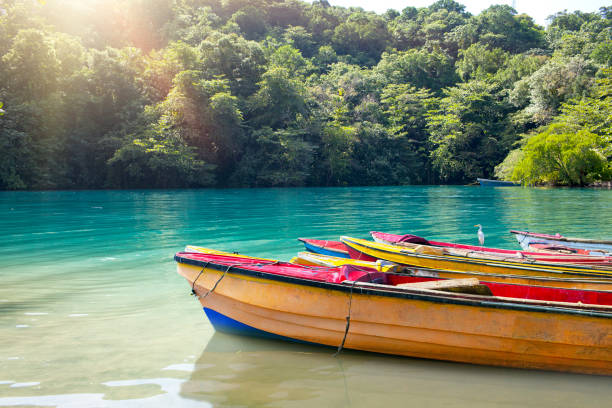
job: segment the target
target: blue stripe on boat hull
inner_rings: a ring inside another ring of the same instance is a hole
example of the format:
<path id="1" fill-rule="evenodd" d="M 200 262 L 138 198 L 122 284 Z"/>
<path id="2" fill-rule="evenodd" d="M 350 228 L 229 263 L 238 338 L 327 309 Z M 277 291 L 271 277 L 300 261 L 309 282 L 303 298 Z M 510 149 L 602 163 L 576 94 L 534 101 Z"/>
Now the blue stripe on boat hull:
<path id="1" fill-rule="evenodd" d="M 319 345 L 317 344 L 295 339 L 275 334 L 260 330 L 230 318 L 211 309 L 205 307 L 204 310 L 208 319 L 216 330 L 219 331 L 232 334 L 257 337 L 270 339 L 287 341 L 305 344 Z"/>
<path id="2" fill-rule="evenodd" d="M 316 246 L 310 244 L 306 242 L 304 242 L 305 248 L 310 252 L 311 252 L 328 256 L 332 256 L 344 258 L 349 258 L 349 254 L 341 252 L 323 248 Z"/>

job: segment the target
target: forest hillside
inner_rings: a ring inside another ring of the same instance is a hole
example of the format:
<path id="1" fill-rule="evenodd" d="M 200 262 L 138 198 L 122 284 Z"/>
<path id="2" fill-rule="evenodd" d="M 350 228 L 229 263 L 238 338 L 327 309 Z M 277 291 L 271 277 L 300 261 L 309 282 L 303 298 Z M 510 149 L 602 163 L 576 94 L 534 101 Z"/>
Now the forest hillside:
<path id="1" fill-rule="evenodd" d="M 170 188 L 185 187 L 324 186 L 469 183 L 477 177 L 513 179 L 529 184 L 582 185 L 612 177 L 612 6 L 593 13 L 560 11 L 550 17 L 546 29 L 507 5 L 494 5 L 475 16 L 465 11 L 465 6 L 451 0 L 440 0 L 427 7 L 390 10 L 381 15 L 358 8 L 331 7 L 327 1 L 262 0 L 0 0 L 0 189 Z"/>

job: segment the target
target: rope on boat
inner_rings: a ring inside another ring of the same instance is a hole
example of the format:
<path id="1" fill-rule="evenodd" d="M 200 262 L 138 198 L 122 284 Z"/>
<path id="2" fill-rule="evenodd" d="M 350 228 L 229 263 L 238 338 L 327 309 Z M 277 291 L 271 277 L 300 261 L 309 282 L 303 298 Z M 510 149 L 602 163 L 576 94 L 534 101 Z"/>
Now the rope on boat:
<path id="1" fill-rule="evenodd" d="M 197 276 L 192 285 L 191 295 L 194 296 L 199 299 L 199 295 L 195 292 L 195 284 L 198 279 L 204 271 L 209 264 L 210 262 L 209 260 L 204 266 Z"/>
<path id="2" fill-rule="evenodd" d="M 353 289 L 357 281 L 353 281 L 352 286 L 351 284 L 350 291 L 348 309 L 348 314 L 346 317 L 346 325 L 344 335 L 342 341 L 333 357 L 337 357 L 341 352 L 344 346 L 350 326 L 351 309 L 352 305 L 352 301 Z"/>
<path id="3" fill-rule="evenodd" d="M 220 282 L 225 276 L 228 271 L 233 267 L 239 265 L 229 265 L 225 270 L 221 276 L 216 282 L 210 290 L 200 298 L 203 299 L 207 297 L 208 295 L 214 291 Z"/>
<path id="4" fill-rule="evenodd" d="M 192 286 L 192 290 L 191 295 L 195 296 L 198 299 L 202 299 L 206 298 L 209 294 L 213 292 L 224 277 L 231 268 L 239 266 L 263 266 L 274 265 L 278 263 L 278 261 L 271 263 L 261 264 L 241 263 L 231 264 L 227 266 L 227 267 L 219 279 L 218 279 L 210 290 L 202 296 L 198 295 L 195 291 L 195 284 L 197 280 L 211 262 L 212 261 L 207 261 L 207 262 L 194 281 Z"/>
<path id="5" fill-rule="evenodd" d="M 522 234 L 522 238 L 519 241 L 520 246 L 524 248 L 522 244 L 523 244 L 524 241 L 528 239 L 528 236 L 526 234 Z"/>

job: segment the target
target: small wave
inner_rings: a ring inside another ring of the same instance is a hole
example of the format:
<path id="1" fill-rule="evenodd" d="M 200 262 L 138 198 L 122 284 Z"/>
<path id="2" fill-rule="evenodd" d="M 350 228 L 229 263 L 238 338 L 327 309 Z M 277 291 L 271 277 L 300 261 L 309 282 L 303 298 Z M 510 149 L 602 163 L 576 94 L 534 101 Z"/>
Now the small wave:
<path id="1" fill-rule="evenodd" d="M 165 370 L 182 371 L 188 372 L 192 372 L 195 371 L 196 365 L 192 363 L 187 363 L 185 364 L 174 364 L 166 367 L 161 370 Z"/>
<path id="2" fill-rule="evenodd" d="M 82 313 L 84 314 L 71 314 L 67 316 L 69 317 L 82 317 L 87 316 L 90 314 L 86 314 Z"/>
<path id="3" fill-rule="evenodd" d="M 35 386 L 40 384 L 40 382 L 25 382 L 23 383 L 14 383 L 9 387 L 14 388 L 30 387 Z"/>

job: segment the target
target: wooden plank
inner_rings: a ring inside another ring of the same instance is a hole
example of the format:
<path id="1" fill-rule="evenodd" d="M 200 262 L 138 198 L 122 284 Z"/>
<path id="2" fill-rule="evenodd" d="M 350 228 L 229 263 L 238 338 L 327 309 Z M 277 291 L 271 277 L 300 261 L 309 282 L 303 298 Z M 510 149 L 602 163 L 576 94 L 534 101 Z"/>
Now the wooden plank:
<path id="1" fill-rule="evenodd" d="M 397 287 L 409 289 L 411 288 L 418 289 L 426 289 L 462 293 L 478 294 L 488 296 L 492 295 L 490 288 L 485 285 L 481 284 L 477 278 L 464 278 L 462 279 L 454 279 L 430 281 L 398 284 Z"/>
<path id="2" fill-rule="evenodd" d="M 477 285 L 481 282 L 476 278 L 464 278 L 460 279 L 436 280 L 431 281 L 397 284 L 398 287 L 414 288 L 433 289 L 433 290 L 440 289 L 456 287 L 472 286 Z"/>

